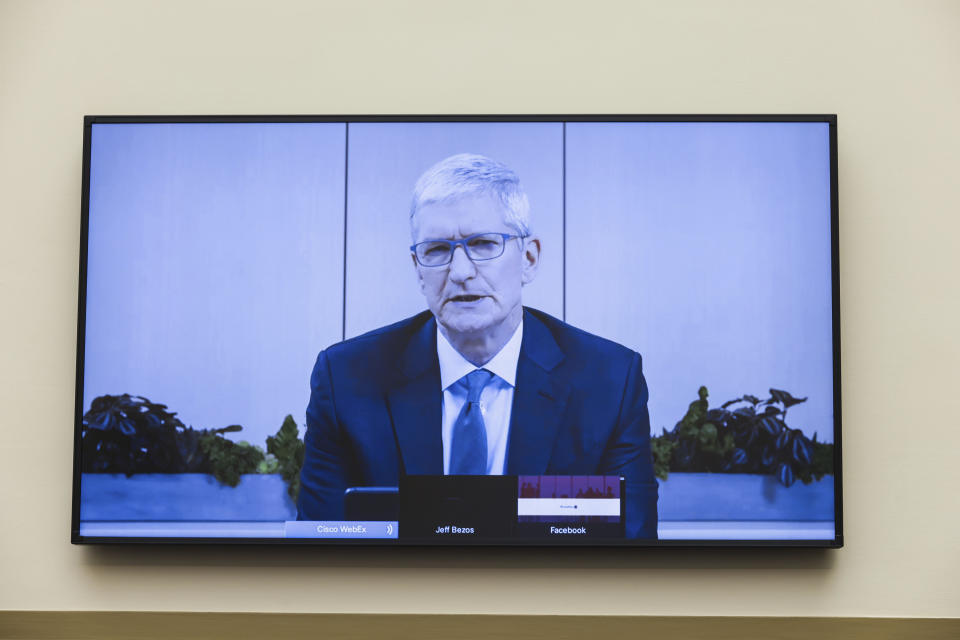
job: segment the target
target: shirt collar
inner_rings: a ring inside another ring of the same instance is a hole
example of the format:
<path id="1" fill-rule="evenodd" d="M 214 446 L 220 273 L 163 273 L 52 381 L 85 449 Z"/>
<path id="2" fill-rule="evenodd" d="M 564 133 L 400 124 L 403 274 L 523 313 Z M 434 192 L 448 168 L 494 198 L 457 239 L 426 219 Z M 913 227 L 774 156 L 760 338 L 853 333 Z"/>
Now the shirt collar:
<path id="1" fill-rule="evenodd" d="M 478 368 L 463 357 L 450 343 L 438 327 L 437 332 L 437 349 L 441 378 L 441 389 L 445 390 L 458 381 L 464 376 Z M 501 350 L 489 361 L 482 368 L 489 371 L 506 382 L 511 386 L 515 386 L 516 375 L 522 339 L 523 319 L 511 337 Z"/>

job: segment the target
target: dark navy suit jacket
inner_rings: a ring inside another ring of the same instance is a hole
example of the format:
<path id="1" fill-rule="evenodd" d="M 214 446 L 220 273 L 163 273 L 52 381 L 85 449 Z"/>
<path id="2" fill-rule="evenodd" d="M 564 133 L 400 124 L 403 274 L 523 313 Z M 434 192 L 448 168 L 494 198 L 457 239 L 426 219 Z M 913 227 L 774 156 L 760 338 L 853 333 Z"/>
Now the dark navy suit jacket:
<path id="1" fill-rule="evenodd" d="M 441 426 L 442 394 L 436 343 L 436 320 L 428 310 L 411 318 L 334 345 L 319 354 L 311 378 L 311 396 L 307 412 L 306 448 L 298 506 L 300 519 L 335 520 L 344 518 L 344 489 L 356 486 L 397 486 L 400 475 L 443 475 Z M 524 325 L 509 432 L 505 473 L 520 475 L 624 475 L 627 537 L 656 538 L 657 486 L 652 467 L 646 385 L 641 369 L 640 355 L 618 344 L 579 330 L 537 310 L 524 308 Z"/>

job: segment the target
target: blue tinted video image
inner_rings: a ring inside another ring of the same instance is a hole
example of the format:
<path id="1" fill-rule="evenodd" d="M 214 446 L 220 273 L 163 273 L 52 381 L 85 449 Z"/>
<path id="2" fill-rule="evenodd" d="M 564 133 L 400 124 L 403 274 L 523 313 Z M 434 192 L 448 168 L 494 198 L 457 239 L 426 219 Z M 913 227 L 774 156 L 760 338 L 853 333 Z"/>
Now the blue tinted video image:
<path id="1" fill-rule="evenodd" d="M 829 125 L 824 122 L 405 122 L 135 123 L 92 125 L 84 330 L 81 534 L 92 536 L 281 538 L 294 520 L 345 522 L 344 492 L 357 487 L 396 487 L 402 475 L 511 475 L 529 480 L 517 497 L 535 501 L 531 483 L 540 477 L 610 478 L 593 498 L 615 500 L 618 511 L 593 516 L 622 524 L 625 537 L 640 540 L 834 540 L 834 332 Z M 532 501 L 526 518 L 553 517 Z"/>

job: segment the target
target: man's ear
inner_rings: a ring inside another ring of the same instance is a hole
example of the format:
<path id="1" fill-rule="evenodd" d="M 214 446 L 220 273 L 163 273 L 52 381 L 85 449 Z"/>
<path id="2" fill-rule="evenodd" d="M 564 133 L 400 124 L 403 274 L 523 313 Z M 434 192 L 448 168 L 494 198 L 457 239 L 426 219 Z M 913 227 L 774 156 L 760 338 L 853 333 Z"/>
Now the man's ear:
<path id="1" fill-rule="evenodd" d="M 522 263 L 522 283 L 525 285 L 533 281 L 539 268 L 540 260 L 541 242 L 539 238 L 534 235 L 524 240 L 523 252 L 521 257 Z"/>
<path id="2" fill-rule="evenodd" d="M 411 256 L 413 267 L 415 271 L 417 279 L 421 291 L 423 294 L 425 285 L 415 254 L 411 252 Z"/>

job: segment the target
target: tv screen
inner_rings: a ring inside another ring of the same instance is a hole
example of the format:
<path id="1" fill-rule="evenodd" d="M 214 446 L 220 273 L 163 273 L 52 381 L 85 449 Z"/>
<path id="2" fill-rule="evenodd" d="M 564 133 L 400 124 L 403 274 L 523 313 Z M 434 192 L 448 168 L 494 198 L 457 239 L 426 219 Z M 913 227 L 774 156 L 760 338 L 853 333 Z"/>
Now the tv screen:
<path id="1" fill-rule="evenodd" d="M 100 117 L 85 118 L 72 537 L 73 542 L 269 542 L 281 544 L 841 546 L 839 334 L 835 115 L 785 116 Z"/>

